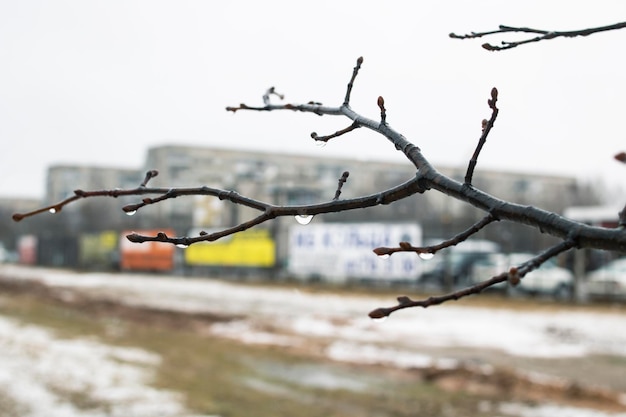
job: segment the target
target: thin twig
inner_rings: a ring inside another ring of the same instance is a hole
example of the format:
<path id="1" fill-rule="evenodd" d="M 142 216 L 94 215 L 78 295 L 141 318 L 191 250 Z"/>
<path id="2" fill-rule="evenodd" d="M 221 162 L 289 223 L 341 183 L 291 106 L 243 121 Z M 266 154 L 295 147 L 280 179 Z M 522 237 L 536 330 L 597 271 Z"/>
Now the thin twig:
<path id="1" fill-rule="evenodd" d="M 284 100 L 284 95 L 279 93 L 275 91 L 275 87 L 271 86 L 262 97 L 263 101 L 266 106 L 270 105 L 270 99 L 272 95 L 273 95 L 277 96 L 280 100 Z"/>
<path id="2" fill-rule="evenodd" d="M 517 27 L 500 25 L 498 30 L 479 32 L 472 32 L 468 34 L 458 35 L 450 32 L 449 36 L 454 39 L 473 39 L 496 34 L 507 33 L 526 33 L 537 34 L 538 36 L 518 41 L 501 41 L 501 46 L 485 43 L 481 46 L 485 49 L 491 51 L 498 51 L 510 49 L 526 44 L 563 37 L 570 38 L 580 36 L 585 36 L 606 31 L 616 30 L 626 28 L 626 22 L 622 22 L 614 24 L 580 30 L 566 31 L 551 31 L 521 27 Z"/>
<path id="3" fill-rule="evenodd" d="M 380 256 L 389 255 L 399 252 L 413 252 L 417 254 L 435 254 L 441 250 L 454 246 L 466 240 L 470 237 L 478 232 L 491 223 L 499 220 L 497 217 L 490 213 L 464 231 L 447 240 L 445 240 L 436 245 L 416 247 L 411 245 L 410 242 L 400 242 L 398 247 L 393 248 L 387 247 L 380 247 L 373 249 L 374 253 Z"/>
<path id="4" fill-rule="evenodd" d="M 370 312 L 369 316 L 374 319 L 380 319 L 388 316 L 394 312 L 402 309 L 414 307 L 420 307 L 425 308 L 454 300 L 458 300 L 467 296 L 481 293 L 484 290 L 499 283 L 509 281 L 512 277 L 516 280 L 522 279 L 525 275 L 542 265 L 546 261 L 576 246 L 577 244 L 576 239 L 566 239 L 520 265 L 489 279 L 463 289 L 439 296 L 432 296 L 426 299 L 418 300 L 413 300 L 407 296 L 401 296 L 397 298 L 398 304 L 391 307 L 378 308 Z"/>
<path id="5" fill-rule="evenodd" d="M 352 76 L 348 84 L 345 97 L 344 99 L 343 106 L 349 106 L 350 98 L 354 82 L 363 62 L 363 57 L 359 57 L 353 70 Z"/>
<path id="6" fill-rule="evenodd" d="M 338 185 L 333 200 L 338 200 L 341 194 L 341 191 L 343 186 L 347 181 L 348 175 L 349 177 L 349 172 L 347 171 L 346 170 L 338 180 Z"/>
<path id="7" fill-rule="evenodd" d="M 354 121 L 351 125 L 344 129 L 337 131 L 332 134 L 324 136 L 320 136 L 315 132 L 311 132 L 311 137 L 316 141 L 327 142 L 331 139 L 339 137 L 356 129 L 360 127 L 359 121 Z"/>
<path id="8" fill-rule="evenodd" d="M 149 181 L 153 178 L 159 175 L 157 170 L 150 170 L 148 171 L 147 171 L 144 179 L 140 185 L 142 187 L 146 187 Z"/>
<path id="9" fill-rule="evenodd" d="M 386 123 L 386 110 L 384 104 L 384 98 L 381 96 L 379 96 L 377 102 L 377 104 L 380 110 L 381 118 L 381 122 L 380 120 L 381 125 L 387 124 Z"/>
<path id="10" fill-rule="evenodd" d="M 465 184 L 471 184 L 474 171 L 478 157 L 496 120 L 499 110 L 496 105 L 498 96 L 498 90 L 494 87 L 491 91 L 491 99 L 488 100 L 488 105 L 492 110 L 492 114 L 490 120 L 483 120 L 482 133 L 475 150 L 469 162 L 465 178 Z"/>

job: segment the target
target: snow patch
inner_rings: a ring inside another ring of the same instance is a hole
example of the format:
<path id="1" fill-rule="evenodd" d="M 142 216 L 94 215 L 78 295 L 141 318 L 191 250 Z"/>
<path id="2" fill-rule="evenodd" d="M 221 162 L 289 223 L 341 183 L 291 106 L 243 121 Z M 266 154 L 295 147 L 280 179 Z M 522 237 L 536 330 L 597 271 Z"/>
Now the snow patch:
<path id="1" fill-rule="evenodd" d="M 626 413 L 608 413 L 601 411 L 591 409 L 553 405 L 550 404 L 534 406 L 533 407 L 515 403 L 502 403 L 499 408 L 500 412 L 505 413 L 506 415 L 522 417 L 626 417 Z"/>
<path id="2" fill-rule="evenodd" d="M 17 404 L 24 417 L 141 417 L 146 416 L 178 417 L 186 415 L 177 394 L 152 388 L 147 385 L 150 381 L 152 368 L 160 362 L 160 356 L 139 349 L 108 346 L 91 340 L 59 339 L 45 329 L 29 325 L 24 326 L 5 318 L 0 318 L 0 391 Z M 68 399 L 74 395 L 82 399 L 85 406 L 78 407 Z"/>
<path id="3" fill-rule="evenodd" d="M 329 358 L 337 361 L 357 363 L 391 365 L 395 367 L 408 369 L 413 368 L 428 368 L 433 367 L 441 369 L 453 369 L 459 366 L 459 361 L 449 358 L 434 358 L 428 355 L 391 348 L 385 348 L 369 344 L 360 344 L 341 342 L 334 342 L 326 350 L 326 354 Z"/>

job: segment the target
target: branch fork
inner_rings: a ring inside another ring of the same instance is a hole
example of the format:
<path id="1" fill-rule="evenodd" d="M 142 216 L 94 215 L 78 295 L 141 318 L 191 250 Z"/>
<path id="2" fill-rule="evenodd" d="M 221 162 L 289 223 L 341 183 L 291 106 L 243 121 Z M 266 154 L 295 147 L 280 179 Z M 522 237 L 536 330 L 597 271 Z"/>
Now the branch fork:
<path id="1" fill-rule="evenodd" d="M 551 258 L 571 248 L 593 248 L 626 252 L 626 209 L 620 213 L 620 227 L 613 229 L 589 226 L 531 206 L 524 206 L 504 201 L 475 188 L 471 183 L 478 157 L 495 122 L 499 111 L 497 107 L 498 91 L 493 87 L 488 104 L 492 112 L 490 118 L 482 122 L 482 132 L 466 173 L 465 181 L 461 183 L 438 172 L 417 146 L 387 124 L 384 98 L 379 97 L 377 103 L 380 110 L 380 121 L 369 119 L 354 111 L 350 106 L 350 96 L 363 61 L 361 56 L 357 61 L 348 84 L 343 102 L 338 106 L 327 106 L 311 101 L 305 104 L 271 104 L 270 96 L 285 97 L 272 87 L 263 96 L 263 106 L 251 106 L 243 104 L 225 109 L 234 113 L 240 110 L 255 111 L 295 111 L 326 116 L 342 116 L 352 122 L 347 128 L 323 137 L 314 132 L 310 135 L 314 140 L 326 142 L 352 132 L 359 128 L 369 129 L 381 135 L 403 154 L 416 170 L 414 177 L 400 184 L 373 194 L 349 199 L 339 199 L 349 174 L 346 170 L 340 178 L 332 200 L 314 204 L 279 206 L 247 197 L 232 191 L 208 187 L 174 188 L 149 187 L 147 183 L 159 173 L 151 169 L 137 188 L 89 191 L 76 190 L 73 196 L 55 204 L 29 212 L 13 214 L 13 220 L 18 221 L 44 212 L 59 213 L 65 206 L 84 198 L 132 196 L 145 196 L 140 202 L 123 206 L 126 213 L 135 213 L 144 207 L 174 198 L 199 195 L 206 195 L 257 210 L 258 215 L 235 226 L 211 233 L 201 231 L 198 236 L 171 237 L 161 231 L 154 236 L 128 235 L 126 239 L 137 243 L 156 241 L 186 246 L 205 241 L 213 241 L 254 227 L 278 217 L 299 215 L 305 216 L 359 209 L 390 203 L 429 191 L 436 191 L 480 209 L 486 213 L 482 219 L 466 230 L 433 246 L 415 247 L 409 242 L 400 242 L 396 248 L 374 248 L 376 255 L 391 255 L 397 252 L 412 252 L 416 254 L 432 254 L 463 242 L 495 221 L 509 221 L 529 226 L 540 232 L 559 238 L 560 242 L 524 263 L 480 283 L 451 293 L 422 300 L 413 300 L 407 296 L 398 297 L 396 306 L 376 309 L 369 314 L 373 318 L 385 317 L 398 310 L 411 307 L 427 307 L 479 293 L 489 287 L 505 281 L 514 284 L 532 270 Z M 497 33 L 514 31 L 510 28 L 501 28 Z M 626 161 L 626 157 L 618 155 L 617 159 Z M 478 38 L 489 33 L 471 35 Z"/>

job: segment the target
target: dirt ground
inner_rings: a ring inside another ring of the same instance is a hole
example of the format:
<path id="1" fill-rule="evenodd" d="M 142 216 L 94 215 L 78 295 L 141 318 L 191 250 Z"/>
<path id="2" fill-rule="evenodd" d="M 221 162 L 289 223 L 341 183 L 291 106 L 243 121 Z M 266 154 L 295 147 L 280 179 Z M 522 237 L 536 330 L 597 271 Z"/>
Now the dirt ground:
<path id="1" fill-rule="evenodd" d="M 491 395 L 512 400 L 529 402 L 550 400 L 560 404 L 597 409 L 612 412 L 625 412 L 624 393 L 626 389 L 626 359 L 609 356 L 589 356 L 575 360 L 516 357 L 482 349 L 432 348 L 424 351 L 431 356 L 445 358 L 459 358 L 462 365 L 448 368 L 437 367 L 396 370 L 412 377 L 416 376 L 446 390 Z M 219 322 L 226 323 L 240 318 L 234 315 L 207 313 L 193 313 L 121 304 L 108 298 L 97 298 L 93 293 L 87 294 L 76 288 L 49 287 L 38 281 L 13 279 L 0 276 L 0 295 L 27 295 L 78 310 L 87 315 L 98 317 L 112 317 L 153 326 L 164 326 L 189 329 L 198 332 L 206 332 L 208 327 Z M 312 356 L 319 356 L 319 350 L 314 345 L 304 346 L 282 346 L 281 349 L 297 350 Z M 378 365 L 358 365 L 353 366 L 382 366 Z"/>

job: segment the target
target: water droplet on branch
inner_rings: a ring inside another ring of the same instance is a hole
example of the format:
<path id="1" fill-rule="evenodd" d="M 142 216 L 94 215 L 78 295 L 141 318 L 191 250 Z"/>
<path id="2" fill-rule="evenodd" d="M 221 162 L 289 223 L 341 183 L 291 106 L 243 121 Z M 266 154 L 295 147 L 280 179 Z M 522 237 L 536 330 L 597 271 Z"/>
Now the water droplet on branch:
<path id="1" fill-rule="evenodd" d="M 378 254 L 379 259 L 389 259 L 391 255 L 387 253 L 379 255 Z"/>
<path id="2" fill-rule="evenodd" d="M 432 253 L 421 253 L 417 255 L 424 260 L 429 260 L 433 258 L 434 256 L 434 254 Z"/>
<path id="3" fill-rule="evenodd" d="M 49 213 L 53 214 L 57 213 L 57 209 L 55 208 L 51 208 L 47 211 L 49 211 Z"/>
<path id="4" fill-rule="evenodd" d="M 302 225 L 308 225 L 312 220 L 314 216 L 312 215 L 296 215 L 295 218 L 298 223 Z"/>
<path id="5" fill-rule="evenodd" d="M 136 214 L 137 210 L 131 210 L 133 211 L 128 211 L 127 210 L 126 215 L 130 216 L 134 216 L 132 215 Z"/>
<path id="6" fill-rule="evenodd" d="M 182 243 L 178 243 L 180 244 L 176 244 L 176 247 L 183 249 L 185 249 L 189 247 L 189 245 Z"/>

